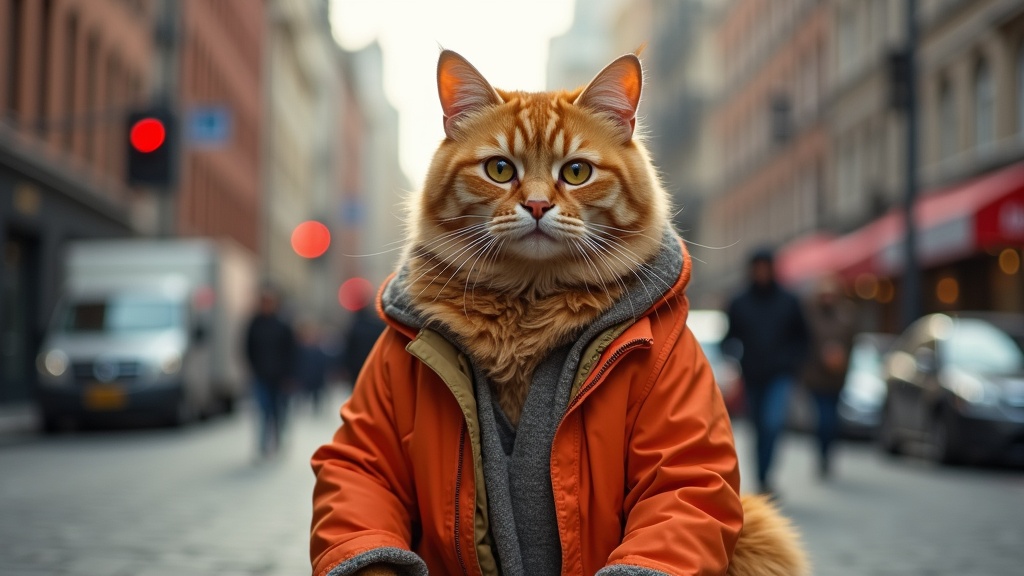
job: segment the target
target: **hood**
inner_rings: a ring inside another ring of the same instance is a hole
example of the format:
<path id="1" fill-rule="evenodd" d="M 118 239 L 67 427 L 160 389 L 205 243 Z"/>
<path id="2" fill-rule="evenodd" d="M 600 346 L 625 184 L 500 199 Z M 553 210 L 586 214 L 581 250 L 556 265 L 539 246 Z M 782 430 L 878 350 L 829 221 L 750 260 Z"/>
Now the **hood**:
<path id="1" fill-rule="evenodd" d="M 626 289 L 618 301 L 600 317 L 597 323 L 603 326 L 611 326 L 630 319 L 637 320 L 666 300 L 681 299 L 690 278 L 691 260 L 681 238 L 672 229 L 666 229 L 663 234 L 661 246 L 656 255 L 631 277 L 624 278 Z M 419 330 L 429 324 L 429 319 L 423 317 L 413 308 L 411 296 L 407 289 L 409 270 L 408 264 L 404 264 L 386 280 L 378 294 L 377 303 L 378 312 L 388 325 L 413 339 Z"/>

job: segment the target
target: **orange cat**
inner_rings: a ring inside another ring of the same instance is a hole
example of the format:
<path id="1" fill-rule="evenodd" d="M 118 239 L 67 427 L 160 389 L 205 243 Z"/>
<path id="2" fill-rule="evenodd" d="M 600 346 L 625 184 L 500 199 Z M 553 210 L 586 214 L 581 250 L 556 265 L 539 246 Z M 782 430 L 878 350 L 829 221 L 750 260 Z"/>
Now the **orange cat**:
<path id="1" fill-rule="evenodd" d="M 493 90 L 476 70 L 452 51 L 441 54 L 438 78 L 449 136 L 435 155 L 416 209 L 409 261 L 415 305 L 425 316 L 446 324 L 468 348 L 469 353 L 499 388 L 501 406 L 515 424 L 534 369 L 545 353 L 563 343 L 619 299 L 625 283 L 636 275 L 651 290 L 664 291 L 666 287 L 647 278 L 643 267 L 659 247 L 667 224 L 667 200 L 644 148 L 632 138 L 634 110 L 640 97 L 640 65 L 635 56 L 625 56 L 608 67 L 596 81 L 632 79 L 626 94 L 590 91 L 581 99 L 581 91 L 545 93 L 506 92 Z M 606 111 L 595 115 L 588 107 Z"/>
<path id="2" fill-rule="evenodd" d="M 641 61 L 632 54 L 615 60 L 582 89 L 568 92 L 532 93 L 496 91 L 464 58 L 447 50 L 440 55 L 437 77 L 446 137 L 437 150 L 422 191 L 413 201 L 410 240 L 399 271 L 383 288 L 378 305 L 389 325 L 360 375 L 335 438 L 314 455 L 315 487 L 311 555 L 317 576 L 417 574 L 658 576 L 664 574 L 801 575 L 807 566 L 795 532 L 765 499 L 740 499 L 738 469 L 729 420 L 706 359 L 686 325 L 690 257 L 668 222 L 668 200 L 642 144 L 633 136 L 642 83 Z"/>

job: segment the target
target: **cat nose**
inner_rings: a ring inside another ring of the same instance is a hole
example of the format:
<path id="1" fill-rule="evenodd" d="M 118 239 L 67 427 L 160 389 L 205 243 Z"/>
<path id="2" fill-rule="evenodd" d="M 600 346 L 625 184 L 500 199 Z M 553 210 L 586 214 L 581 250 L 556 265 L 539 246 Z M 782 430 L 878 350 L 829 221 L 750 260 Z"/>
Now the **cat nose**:
<path id="1" fill-rule="evenodd" d="M 540 220 L 548 210 L 554 207 L 550 202 L 543 200 L 528 200 L 523 205 L 523 207 L 532 212 L 533 217 L 538 220 Z"/>

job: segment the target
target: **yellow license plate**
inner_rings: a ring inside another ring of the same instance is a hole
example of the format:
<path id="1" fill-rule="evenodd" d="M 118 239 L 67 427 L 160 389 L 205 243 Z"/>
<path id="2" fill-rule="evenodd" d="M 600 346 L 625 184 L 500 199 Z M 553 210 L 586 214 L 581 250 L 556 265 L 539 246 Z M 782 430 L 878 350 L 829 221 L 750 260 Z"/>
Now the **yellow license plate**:
<path id="1" fill-rule="evenodd" d="M 94 410 L 114 410 L 123 408 L 127 403 L 127 397 L 124 390 L 120 386 L 105 384 L 97 384 L 87 387 L 84 394 L 84 404 L 87 409 Z"/>

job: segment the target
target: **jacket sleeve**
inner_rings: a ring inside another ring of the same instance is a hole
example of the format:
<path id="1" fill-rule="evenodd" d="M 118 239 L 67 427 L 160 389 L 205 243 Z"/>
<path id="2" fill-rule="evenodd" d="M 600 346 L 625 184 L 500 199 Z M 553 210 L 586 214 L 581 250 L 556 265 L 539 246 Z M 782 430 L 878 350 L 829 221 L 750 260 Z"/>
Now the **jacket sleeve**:
<path id="1" fill-rule="evenodd" d="M 392 385 L 409 377 L 404 354 L 393 354 L 393 347 L 403 348 L 405 341 L 394 330 L 388 329 L 381 337 L 370 354 L 351 397 L 341 410 L 343 424 L 334 435 L 333 441 L 317 450 L 312 459 L 315 480 L 310 552 L 315 576 L 343 576 L 376 564 L 388 564 L 395 567 L 395 574 L 426 575 L 426 565 L 410 549 L 415 510 L 413 484 L 403 453 L 394 415 Z"/>
<path id="2" fill-rule="evenodd" d="M 743 514 L 739 496 L 739 473 L 732 432 L 727 413 L 707 360 L 689 329 L 685 328 L 671 350 L 661 350 L 659 360 L 664 362 L 638 409 L 628 447 L 626 467 L 628 493 L 624 502 L 625 529 L 622 543 L 610 556 L 608 566 L 600 571 L 598 576 L 667 574 L 674 576 L 718 575 L 725 574 L 743 522 Z"/>

